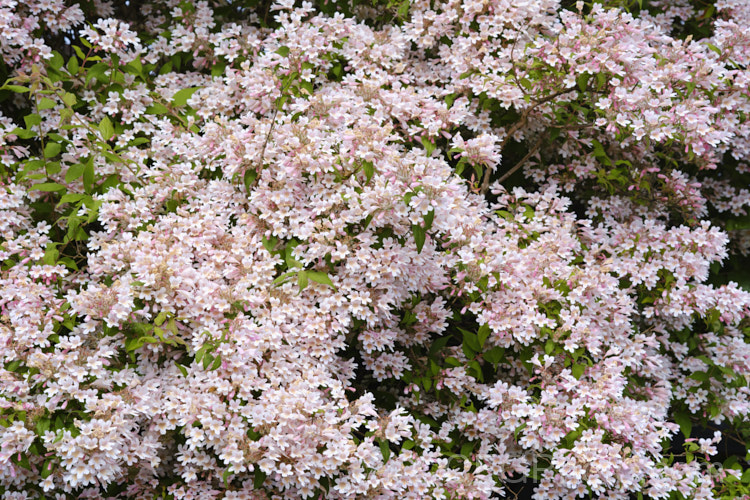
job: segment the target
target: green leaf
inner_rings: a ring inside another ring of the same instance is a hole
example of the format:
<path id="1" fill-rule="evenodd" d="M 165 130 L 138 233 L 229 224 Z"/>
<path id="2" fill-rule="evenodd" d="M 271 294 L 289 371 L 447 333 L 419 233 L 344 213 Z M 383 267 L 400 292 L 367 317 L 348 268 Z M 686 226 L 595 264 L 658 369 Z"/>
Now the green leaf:
<path id="1" fill-rule="evenodd" d="M 674 415 L 675 424 L 676 422 L 679 426 L 681 431 L 685 438 L 689 438 L 691 434 L 692 426 L 692 422 L 690 417 L 687 412 L 677 412 Z"/>
<path id="2" fill-rule="evenodd" d="M 161 311 L 157 316 L 154 321 L 155 326 L 161 326 L 166 320 L 169 314 L 169 313 L 165 311 Z"/>
<path id="3" fill-rule="evenodd" d="M 430 209 L 428 213 L 424 215 L 424 220 L 425 224 L 424 226 L 425 230 L 429 230 L 432 226 L 432 224 L 434 220 L 434 216 L 435 214 L 434 209 Z"/>
<path id="4" fill-rule="evenodd" d="M 40 124 L 42 120 L 41 121 L 41 116 L 37 114 L 31 114 L 24 116 L 24 120 L 26 127 L 26 128 L 30 129 L 35 126 Z"/>
<path id="5" fill-rule="evenodd" d="M 468 343 L 464 342 L 463 342 L 461 347 L 464 354 L 467 358 L 472 359 L 476 356 L 477 352 L 477 351 L 473 350 Z"/>
<path id="6" fill-rule="evenodd" d="M 418 254 L 422 252 L 426 239 L 426 229 L 420 225 L 414 224 L 416 225 L 412 225 L 412 231 L 414 238 Z"/>
<path id="7" fill-rule="evenodd" d="M 86 164 L 83 174 L 84 188 L 86 192 L 91 192 L 93 186 L 94 178 L 94 169 L 93 158 L 90 158 Z"/>
<path id="8" fill-rule="evenodd" d="M 20 138 L 23 139 L 27 139 L 37 136 L 36 132 L 16 127 L 10 133 L 11 135 L 15 135 Z"/>
<path id="9" fill-rule="evenodd" d="M 308 276 L 306 271 L 302 270 L 300 270 L 298 274 L 298 285 L 300 292 L 304 290 L 308 285 Z"/>
<path id="10" fill-rule="evenodd" d="M 460 451 L 460 455 L 467 458 L 470 457 L 476 445 L 476 441 L 470 441 L 463 444 Z"/>
<path id="11" fill-rule="evenodd" d="M 423 146 L 426 151 L 426 156 L 431 156 L 434 151 L 436 148 L 435 144 L 426 136 L 422 136 L 421 138 L 421 142 Z"/>
<path id="12" fill-rule="evenodd" d="M 207 344 L 203 344 L 196 352 L 194 356 L 195 361 L 200 363 L 202 359 L 206 352 L 209 347 Z"/>
<path id="13" fill-rule="evenodd" d="M 447 364 L 453 367 L 457 367 L 462 366 L 461 362 L 456 358 L 454 357 L 446 357 L 445 360 L 446 364 Z"/>
<path id="14" fill-rule="evenodd" d="M 572 373 L 573 376 L 578 380 L 581 378 L 586 369 L 586 365 L 584 364 L 577 363 L 573 364 L 571 369 Z"/>
<path id="15" fill-rule="evenodd" d="M 69 73 L 74 76 L 77 75 L 79 68 L 79 64 L 78 60 L 75 56 L 71 56 L 67 64 L 67 68 Z"/>
<path id="16" fill-rule="evenodd" d="M 479 382 L 483 382 L 484 377 L 482 371 L 480 364 L 475 360 L 471 360 L 467 365 L 467 373 L 475 377 Z"/>
<path id="17" fill-rule="evenodd" d="M 171 345 L 177 345 L 170 339 L 166 339 L 164 335 L 164 330 L 158 327 L 154 327 L 154 333 L 159 340 L 164 343 Z"/>
<path id="18" fill-rule="evenodd" d="M 750 216 L 745 216 L 739 217 L 727 220 L 726 225 L 726 229 L 730 231 L 735 230 L 741 230 L 750 229 Z"/>
<path id="19" fill-rule="evenodd" d="M 87 70 L 85 84 L 88 85 L 91 80 L 96 78 L 98 80 L 104 80 L 104 72 L 110 68 L 106 63 L 101 62 L 96 64 Z"/>
<path id="20" fill-rule="evenodd" d="M 256 490 L 260 489 L 265 481 L 266 477 L 266 473 L 264 472 L 256 465 L 254 474 L 253 485 Z"/>
<path id="21" fill-rule="evenodd" d="M 488 338 L 490 334 L 490 328 L 488 324 L 484 324 L 478 329 L 477 336 L 480 347 L 484 347 L 485 343 Z"/>
<path id="22" fill-rule="evenodd" d="M 213 363 L 210 368 L 210 371 L 212 371 L 216 370 L 221 366 L 222 362 L 221 355 L 218 355 L 215 359 Z"/>
<path id="23" fill-rule="evenodd" d="M 732 455 L 724 460 L 723 464 L 723 468 L 728 470 L 731 469 L 736 470 L 734 471 L 743 469 L 739 463 L 739 459 L 736 455 Z"/>
<path id="24" fill-rule="evenodd" d="M 369 182 L 372 178 L 375 172 L 374 166 L 372 162 L 368 161 L 363 161 L 362 165 L 364 170 L 367 182 Z"/>
<path id="25" fill-rule="evenodd" d="M 145 111 L 147 114 L 151 114 L 158 115 L 167 114 L 169 110 L 166 106 L 158 102 L 154 102 L 153 104 L 147 107 Z"/>
<path id="26" fill-rule="evenodd" d="M 101 121 L 98 126 L 100 132 L 105 141 L 109 141 L 114 135 L 115 131 L 112 123 L 109 117 L 105 116 Z"/>
<path id="27" fill-rule="evenodd" d="M 284 107 L 284 105 L 289 99 L 289 95 L 282 95 L 276 100 L 275 104 L 278 111 L 282 111 Z"/>
<path id="28" fill-rule="evenodd" d="M 6 370 L 10 372 L 16 372 L 22 367 L 23 363 L 21 360 L 15 360 L 13 361 L 8 363 L 5 367 Z"/>
<path id="29" fill-rule="evenodd" d="M 299 243 L 299 242 L 293 240 L 288 243 L 285 248 L 285 261 L 289 269 L 296 268 L 303 268 L 302 264 L 295 258 L 292 253 L 294 249 Z"/>
<path id="30" fill-rule="evenodd" d="M 379 446 L 385 463 L 387 463 L 391 455 L 391 452 L 388 441 L 382 438 L 379 442 Z"/>
<path id="31" fill-rule="evenodd" d="M 44 463 L 40 472 L 41 478 L 44 479 L 51 475 L 55 468 L 53 458 L 48 458 Z"/>
<path id="32" fill-rule="evenodd" d="M 269 240 L 264 235 L 262 238 L 262 244 L 265 249 L 271 254 L 275 253 L 275 249 L 277 242 L 278 244 L 278 240 L 277 238 L 272 236 Z"/>
<path id="33" fill-rule="evenodd" d="M 605 158 L 607 157 L 603 145 L 598 141 L 594 140 L 592 141 L 593 149 L 593 153 L 595 157 L 600 158 L 604 157 Z"/>
<path id="34" fill-rule="evenodd" d="M 150 139 L 146 137 L 139 137 L 134 139 L 127 144 L 127 147 L 133 147 L 148 143 L 150 142 Z"/>
<path id="35" fill-rule="evenodd" d="M 290 52 L 290 48 L 286 46 L 280 46 L 275 52 L 283 57 L 287 57 Z"/>
<path id="36" fill-rule="evenodd" d="M 143 66 L 140 60 L 137 58 L 125 65 L 124 67 L 127 72 L 131 74 L 140 75 L 143 71 Z"/>
<path id="37" fill-rule="evenodd" d="M 178 363 L 175 364 L 184 377 L 186 377 L 188 376 L 188 372 L 186 367 Z"/>
<path id="38" fill-rule="evenodd" d="M 168 73 L 172 71 L 174 65 L 172 61 L 168 61 L 160 67 L 159 72 L 160 76 Z"/>
<path id="39" fill-rule="evenodd" d="M 49 142 L 45 147 L 43 153 L 45 158 L 52 158 L 56 156 L 60 153 L 62 147 L 59 143 L 53 142 Z"/>
<path id="40" fill-rule="evenodd" d="M 248 194 L 252 191 L 252 187 L 258 175 L 257 171 L 253 169 L 249 169 L 245 171 L 243 176 L 243 180 L 246 190 Z"/>
<path id="41" fill-rule="evenodd" d="M 39 183 L 41 184 L 36 184 L 31 187 L 30 190 L 37 190 L 45 192 L 54 192 L 64 190 L 67 188 L 65 186 L 55 183 Z"/>
<path id="42" fill-rule="evenodd" d="M 446 336 L 445 337 L 441 337 L 435 340 L 430 347 L 429 352 L 430 355 L 433 355 L 443 350 L 446 346 L 450 340 L 450 337 Z M 438 372 L 434 373 L 435 374 Z"/>
<path id="43" fill-rule="evenodd" d="M 517 441 L 518 439 L 518 437 L 521 431 L 526 428 L 527 425 L 528 424 L 524 423 L 520 425 L 514 430 L 514 437 Z"/>
<path id="44" fill-rule="evenodd" d="M 62 99 L 65 104 L 71 107 L 72 107 L 76 104 L 77 100 L 76 96 L 72 93 L 64 92 L 62 96 Z"/>
<path id="45" fill-rule="evenodd" d="M 61 167 L 60 163 L 55 161 L 51 161 L 46 163 L 45 168 L 46 171 L 48 176 L 52 176 L 60 172 L 61 171 Z"/>
<path id="46" fill-rule="evenodd" d="M 475 352 L 481 351 L 481 346 L 477 335 L 473 333 L 463 329 L 459 328 L 459 329 L 463 335 L 463 343 L 467 345 Z"/>
<path id="47" fill-rule="evenodd" d="M 187 104 L 187 102 L 190 98 L 200 87 L 190 87 L 192 88 L 183 89 L 175 93 L 172 99 L 172 104 L 179 107 Z"/>
<path id="48" fill-rule="evenodd" d="M 551 339 L 548 339 L 545 344 L 545 353 L 548 355 L 552 354 L 552 352 L 554 352 L 556 346 L 555 342 Z"/>
<path id="49" fill-rule="evenodd" d="M 721 412 L 721 408 L 717 405 L 712 405 L 708 407 L 709 411 L 709 415 L 711 419 L 713 419 L 717 417 Z"/>
<path id="50" fill-rule="evenodd" d="M 59 256 L 59 252 L 56 247 L 56 243 L 50 243 L 47 247 L 43 259 L 44 264 L 51 265 L 55 265 Z"/>
<path id="51" fill-rule="evenodd" d="M 596 74 L 597 84 L 597 90 L 601 90 L 607 83 L 608 79 L 607 75 L 604 73 L 598 73 Z"/>
<path id="52" fill-rule="evenodd" d="M 17 93 L 25 93 L 30 91 L 30 89 L 26 87 L 23 86 L 6 84 L 2 86 L 1 90 L 8 90 Z"/>
<path id="53" fill-rule="evenodd" d="M 482 357 L 487 361 L 493 364 L 499 363 L 503 358 L 505 353 L 505 349 L 501 347 L 497 346 L 482 354 Z"/>
<path id="54" fill-rule="evenodd" d="M 126 352 L 130 352 L 134 351 L 138 349 L 143 345 L 144 341 L 140 338 L 132 338 L 130 339 L 126 339 L 125 344 L 125 346 Z"/>
<path id="55" fill-rule="evenodd" d="M 398 17 L 405 20 L 408 15 L 410 8 L 410 0 L 403 0 L 399 6 L 397 13 Z"/>
<path id="56" fill-rule="evenodd" d="M 66 173 L 65 177 L 65 181 L 69 183 L 77 179 L 82 176 L 86 167 L 84 164 L 77 164 L 71 165 Z"/>
<path id="57" fill-rule="evenodd" d="M 310 280 L 323 285 L 327 285 L 333 288 L 335 288 L 329 276 L 325 273 L 317 271 L 305 271 Z"/>
<path id="58" fill-rule="evenodd" d="M 587 87 L 587 83 L 589 79 L 590 75 L 587 73 L 583 73 L 578 76 L 576 80 L 578 87 L 581 92 L 585 92 Z"/>
<path id="59" fill-rule="evenodd" d="M 58 70 L 62 67 L 64 63 L 64 59 L 63 58 L 57 51 L 53 51 L 52 53 L 52 57 L 48 60 L 48 63 L 53 69 Z"/>
<path id="60" fill-rule="evenodd" d="M 219 62 L 214 64 L 211 69 L 211 75 L 214 77 L 220 77 L 224 75 L 225 73 L 226 68 L 226 64 L 225 63 L 221 63 Z"/>
<path id="61" fill-rule="evenodd" d="M 50 427 L 51 421 L 49 418 L 43 417 L 38 420 L 36 424 L 36 431 L 37 435 L 42 436 L 44 436 L 44 434 Z"/>
<path id="62" fill-rule="evenodd" d="M 56 106 L 56 102 L 55 101 L 51 99 L 46 97 L 42 97 L 37 104 L 37 108 L 40 110 L 51 109 L 55 107 Z"/>
<path id="63" fill-rule="evenodd" d="M 75 52 L 81 60 L 85 60 L 86 58 L 86 56 L 80 47 L 76 45 L 73 45 L 72 48 L 73 48 Z M 89 47 L 90 49 L 90 44 Z"/>

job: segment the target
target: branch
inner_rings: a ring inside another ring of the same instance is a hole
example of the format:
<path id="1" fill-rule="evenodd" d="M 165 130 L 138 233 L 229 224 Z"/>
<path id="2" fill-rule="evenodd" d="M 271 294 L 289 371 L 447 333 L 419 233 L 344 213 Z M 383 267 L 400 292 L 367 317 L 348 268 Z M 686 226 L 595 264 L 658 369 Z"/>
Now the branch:
<path id="1" fill-rule="evenodd" d="M 501 176 L 498 182 L 502 183 L 513 174 L 527 162 L 538 150 L 541 146 L 544 140 L 544 135 L 537 140 L 537 141 L 533 147 L 528 151 L 526 155 L 509 170 Z"/>
<path id="2" fill-rule="evenodd" d="M 528 115 L 535 109 L 541 105 L 550 101 L 562 95 L 575 91 L 578 87 L 570 87 L 544 97 L 528 108 L 524 110 L 519 121 L 515 124 L 511 128 L 503 139 L 500 144 L 501 152 L 507 143 L 519 129 L 526 125 L 528 119 Z M 487 168 L 484 173 L 480 191 L 482 195 L 486 194 L 489 188 L 491 169 Z M 518 166 L 517 164 L 514 168 L 515 170 Z"/>
<path id="3" fill-rule="evenodd" d="M 268 144 L 272 133 L 274 129 L 278 112 L 278 108 L 276 108 L 271 118 L 271 124 L 262 146 L 260 158 L 258 162 L 258 166 L 256 167 L 258 172 L 263 168 L 264 157 L 266 148 Z"/>

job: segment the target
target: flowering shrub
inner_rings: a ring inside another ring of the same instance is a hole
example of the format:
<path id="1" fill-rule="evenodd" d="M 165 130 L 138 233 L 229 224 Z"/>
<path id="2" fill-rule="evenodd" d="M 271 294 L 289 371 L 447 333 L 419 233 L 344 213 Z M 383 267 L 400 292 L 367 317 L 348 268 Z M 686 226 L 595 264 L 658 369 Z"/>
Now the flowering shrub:
<path id="1" fill-rule="evenodd" d="M 587 3 L 556 0 L 337 0 L 151 1 L 138 4 L 0 0 L 0 43 L 7 79 L 0 92 L 0 488 L 3 498 L 344 499 L 484 499 L 506 495 L 520 477 L 535 482 L 534 498 L 738 498 L 750 495 L 750 470 L 745 452 L 717 458 L 730 442 L 743 447 L 750 434 L 750 295 L 747 278 L 750 129 L 750 8 L 742 1 L 635 0 Z"/>

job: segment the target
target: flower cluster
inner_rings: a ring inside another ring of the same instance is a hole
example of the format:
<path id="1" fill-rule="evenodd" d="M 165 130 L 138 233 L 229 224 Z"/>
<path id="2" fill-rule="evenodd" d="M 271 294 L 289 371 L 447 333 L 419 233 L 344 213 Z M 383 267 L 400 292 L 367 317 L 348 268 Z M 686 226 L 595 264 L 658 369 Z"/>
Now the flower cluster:
<path id="1" fill-rule="evenodd" d="M 737 284 L 717 282 L 715 269 L 731 257 L 728 234 L 746 214 L 747 190 L 733 181 L 749 174 L 739 163 L 750 144 L 747 56 L 750 39 L 742 3 L 719 2 L 712 37 L 684 40 L 667 29 L 697 15 L 689 2 L 650 2 L 639 17 L 598 3 L 566 10 L 555 0 L 410 0 L 394 14 L 391 4 L 285 2 L 145 2 L 139 23 L 113 18 L 114 7 L 5 2 L 2 52 L 15 71 L 4 90 L 18 94 L 0 121 L 0 493 L 12 498 L 480 499 L 503 495 L 512 477 L 536 478 L 535 499 L 572 498 L 583 495 L 717 498 L 740 482 L 729 468 L 717 472 L 708 462 L 724 435 L 690 439 L 691 427 L 712 423 L 747 433 L 750 410 L 750 293 Z M 48 38 L 83 21 L 90 21 L 63 56 L 40 39 L 37 53 L 10 29 Z M 682 433 L 686 453 L 671 458 L 668 443 Z"/>
<path id="2" fill-rule="evenodd" d="M 52 55 L 52 49 L 44 40 L 41 31 L 57 34 L 80 26 L 84 20 L 84 13 L 78 5 L 67 6 L 63 0 L 34 0 L 30 1 L 4 0 L 0 4 L 0 53 L 5 63 L 11 65 L 17 69 L 29 69 L 33 63 L 39 63 L 44 59 L 49 59 Z"/>

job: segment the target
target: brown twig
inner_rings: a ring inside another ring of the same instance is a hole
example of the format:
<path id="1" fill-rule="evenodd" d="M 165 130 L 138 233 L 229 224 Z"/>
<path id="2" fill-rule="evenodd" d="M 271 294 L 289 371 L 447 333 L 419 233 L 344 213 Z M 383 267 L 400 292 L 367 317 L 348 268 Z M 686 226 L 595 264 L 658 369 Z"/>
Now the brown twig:
<path id="1" fill-rule="evenodd" d="M 501 152 L 509 140 L 521 127 L 525 125 L 527 118 L 527 110 L 523 112 L 520 120 L 511 128 L 501 142 L 500 147 Z M 491 169 L 487 166 L 484 173 L 480 190 L 481 195 L 485 195 L 489 188 Z"/>
<path id="2" fill-rule="evenodd" d="M 258 173 L 263 167 L 263 165 L 266 148 L 269 142 L 275 126 L 276 122 L 276 118 L 280 109 L 279 103 L 281 98 L 285 95 L 285 93 L 290 87 L 293 81 L 294 80 L 290 80 L 286 85 L 282 85 L 280 92 L 281 95 L 276 99 L 274 103 L 275 107 L 273 114 L 271 118 L 271 123 L 270 127 L 263 144 L 260 157 L 257 168 Z"/>
<path id="3" fill-rule="evenodd" d="M 271 122 L 269 130 L 265 138 L 262 148 L 260 158 L 258 162 L 258 166 L 256 167 L 258 172 L 263 168 L 263 165 L 266 148 L 268 144 L 274 129 L 278 112 L 278 108 L 276 108 L 271 118 Z"/>
<path id="4" fill-rule="evenodd" d="M 516 132 L 526 125 L 530 113 L 538 107 L 560 96 L 576 90 L 577 87 L 570 87 L 549 95 L 541 99 L 531 106 L 524 110 L 519 121 L 512 126 L 501 142 L 500 147 L 501 151 Z M 480 191 L 481 195 L 485 195 L 489 189 L 490 178 L 491 174 L 491 169 L 487 168 L 484 173 Z"/>
<path id="5" fill-rule="evenodd" d="M 527 162 L 538 150 L 541 146 L 544 140 L 544 136 L 541 136 L 537 141 L 533 147 L 528 151 L 526 155 L 509 170 L 498 179 L 498 182 L 502 183 L 513 174 Z"/>

